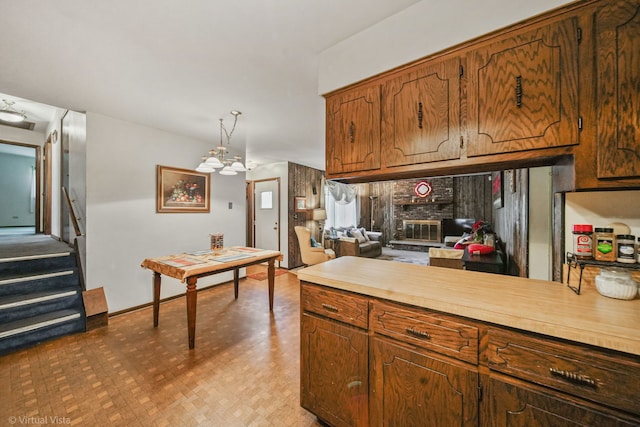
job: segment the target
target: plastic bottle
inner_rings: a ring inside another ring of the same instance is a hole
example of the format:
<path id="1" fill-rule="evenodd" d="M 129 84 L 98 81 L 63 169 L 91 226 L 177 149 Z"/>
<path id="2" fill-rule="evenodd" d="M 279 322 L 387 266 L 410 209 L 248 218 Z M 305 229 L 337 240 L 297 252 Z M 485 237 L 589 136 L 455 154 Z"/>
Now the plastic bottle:
<path id="1" fill-rule="evenodd" d="M 635 263 L 636 261 L 635 240 L 635 236 L 631 235 L 616 235 L 617 245 L 617 261 L 624 263 Z"/>
<path id="2" fill-rule="evenodd" d="M 616 261 L 616 245 L 615 236 L 613 232 L 613 228 L 600 228 L 596 227 L 593 240 L 594 244 L 593 251 L 594 259 L 600 261 L 607 261 L 612 262 Z"/>
<path id="3" fill-rule="evenodd" d="M 577 259 L 589 260 L 593 258 L 593 240 L 592 238 L 593 228 L 591 224 L 575 224 L 573 227 L 573 252 Z"/>

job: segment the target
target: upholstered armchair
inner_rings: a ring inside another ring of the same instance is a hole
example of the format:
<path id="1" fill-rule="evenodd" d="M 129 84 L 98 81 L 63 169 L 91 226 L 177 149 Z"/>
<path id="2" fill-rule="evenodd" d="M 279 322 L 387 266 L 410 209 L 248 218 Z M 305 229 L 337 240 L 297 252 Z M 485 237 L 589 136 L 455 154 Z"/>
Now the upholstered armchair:
<path id="1" fill-rule="evenodd" d="M 322 247 L 313 247 L 311 243 L 311 234 L 310 230 L 302 226 L 296 226 L 294 227 L 298 240 L 302 261 L 306 265 L 313 265 L 335 258 L 336 256 L 334 251 L 330 249 L 325 249 Z"/>

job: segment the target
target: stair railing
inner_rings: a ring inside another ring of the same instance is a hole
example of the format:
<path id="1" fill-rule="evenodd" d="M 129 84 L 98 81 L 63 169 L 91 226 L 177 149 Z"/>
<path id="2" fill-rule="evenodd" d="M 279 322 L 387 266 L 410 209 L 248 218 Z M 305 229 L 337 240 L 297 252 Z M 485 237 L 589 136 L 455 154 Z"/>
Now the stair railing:
<path id="1" fill-rule="evenodd" d="M 71 218 L 75 232 L 76 237 L 77 236 L 81 236 L 83 235 L 80 229 L 79 222 L 80 218 L 78 218 L 71 200 L 68 191 L 63 185 L 62 190 L 63 192 L 69 208 Z"/>
<path id="2" fill-rule="evenodd" d="M 85 245 L 85 237 L 80 230 L 79 221 L 82 218 L 78 218 L 68 192 L 64 186 L 61 187 L 70 212 L 70 216 L 74 227 L 76 237 L 74 240 L 73 244 L 76 256 L 77 265 L 79 270 L 80 285 L 83 291 L 86 291 L 86 279 L 84 273 L 84 267 L 85 263 L 84 256 L 86 250 Z"/>

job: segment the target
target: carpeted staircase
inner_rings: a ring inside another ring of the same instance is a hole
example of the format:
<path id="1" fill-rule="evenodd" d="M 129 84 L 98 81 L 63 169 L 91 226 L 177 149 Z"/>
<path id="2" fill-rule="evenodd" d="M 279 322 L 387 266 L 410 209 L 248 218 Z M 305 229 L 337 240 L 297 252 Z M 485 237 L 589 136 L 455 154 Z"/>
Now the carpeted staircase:
<path id="1" fill-rule="evenodd" d="M 0 355 L 4 354 L 57 337 L 84 331 L 86 323 L 82 295 L 82 290 L 75 252 L 70 251 L 50 254 L 21 256 L 10 258 L 0 258 Z"/>

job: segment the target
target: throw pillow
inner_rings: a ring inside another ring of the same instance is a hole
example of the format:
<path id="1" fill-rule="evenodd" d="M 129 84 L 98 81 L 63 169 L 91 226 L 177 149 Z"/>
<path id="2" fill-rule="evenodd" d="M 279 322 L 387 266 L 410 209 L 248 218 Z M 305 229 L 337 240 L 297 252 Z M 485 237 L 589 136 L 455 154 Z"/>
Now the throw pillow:
<path id="1" fill-rule="evenodd" d="M 358 231 L 364 236 L 365 240 L 365 241 L 369 241 L 370 239 L 367 233 L 365 228 L 363 227 L 361 228 L 359 228 Z"/>
<path id="2" fill-rule="evenodd" d="M 311 247 L 321 247 L 321 244 L 317 242 L 313 236 L 311 238 Z"/>
<path id="3" fill-rule="evenodd" d="M 359 243 L 363 243 L 367 241 L 360 231 L 356 230 L 351 231 L 352 237 L 353 237 L 357 239 Z"/>

